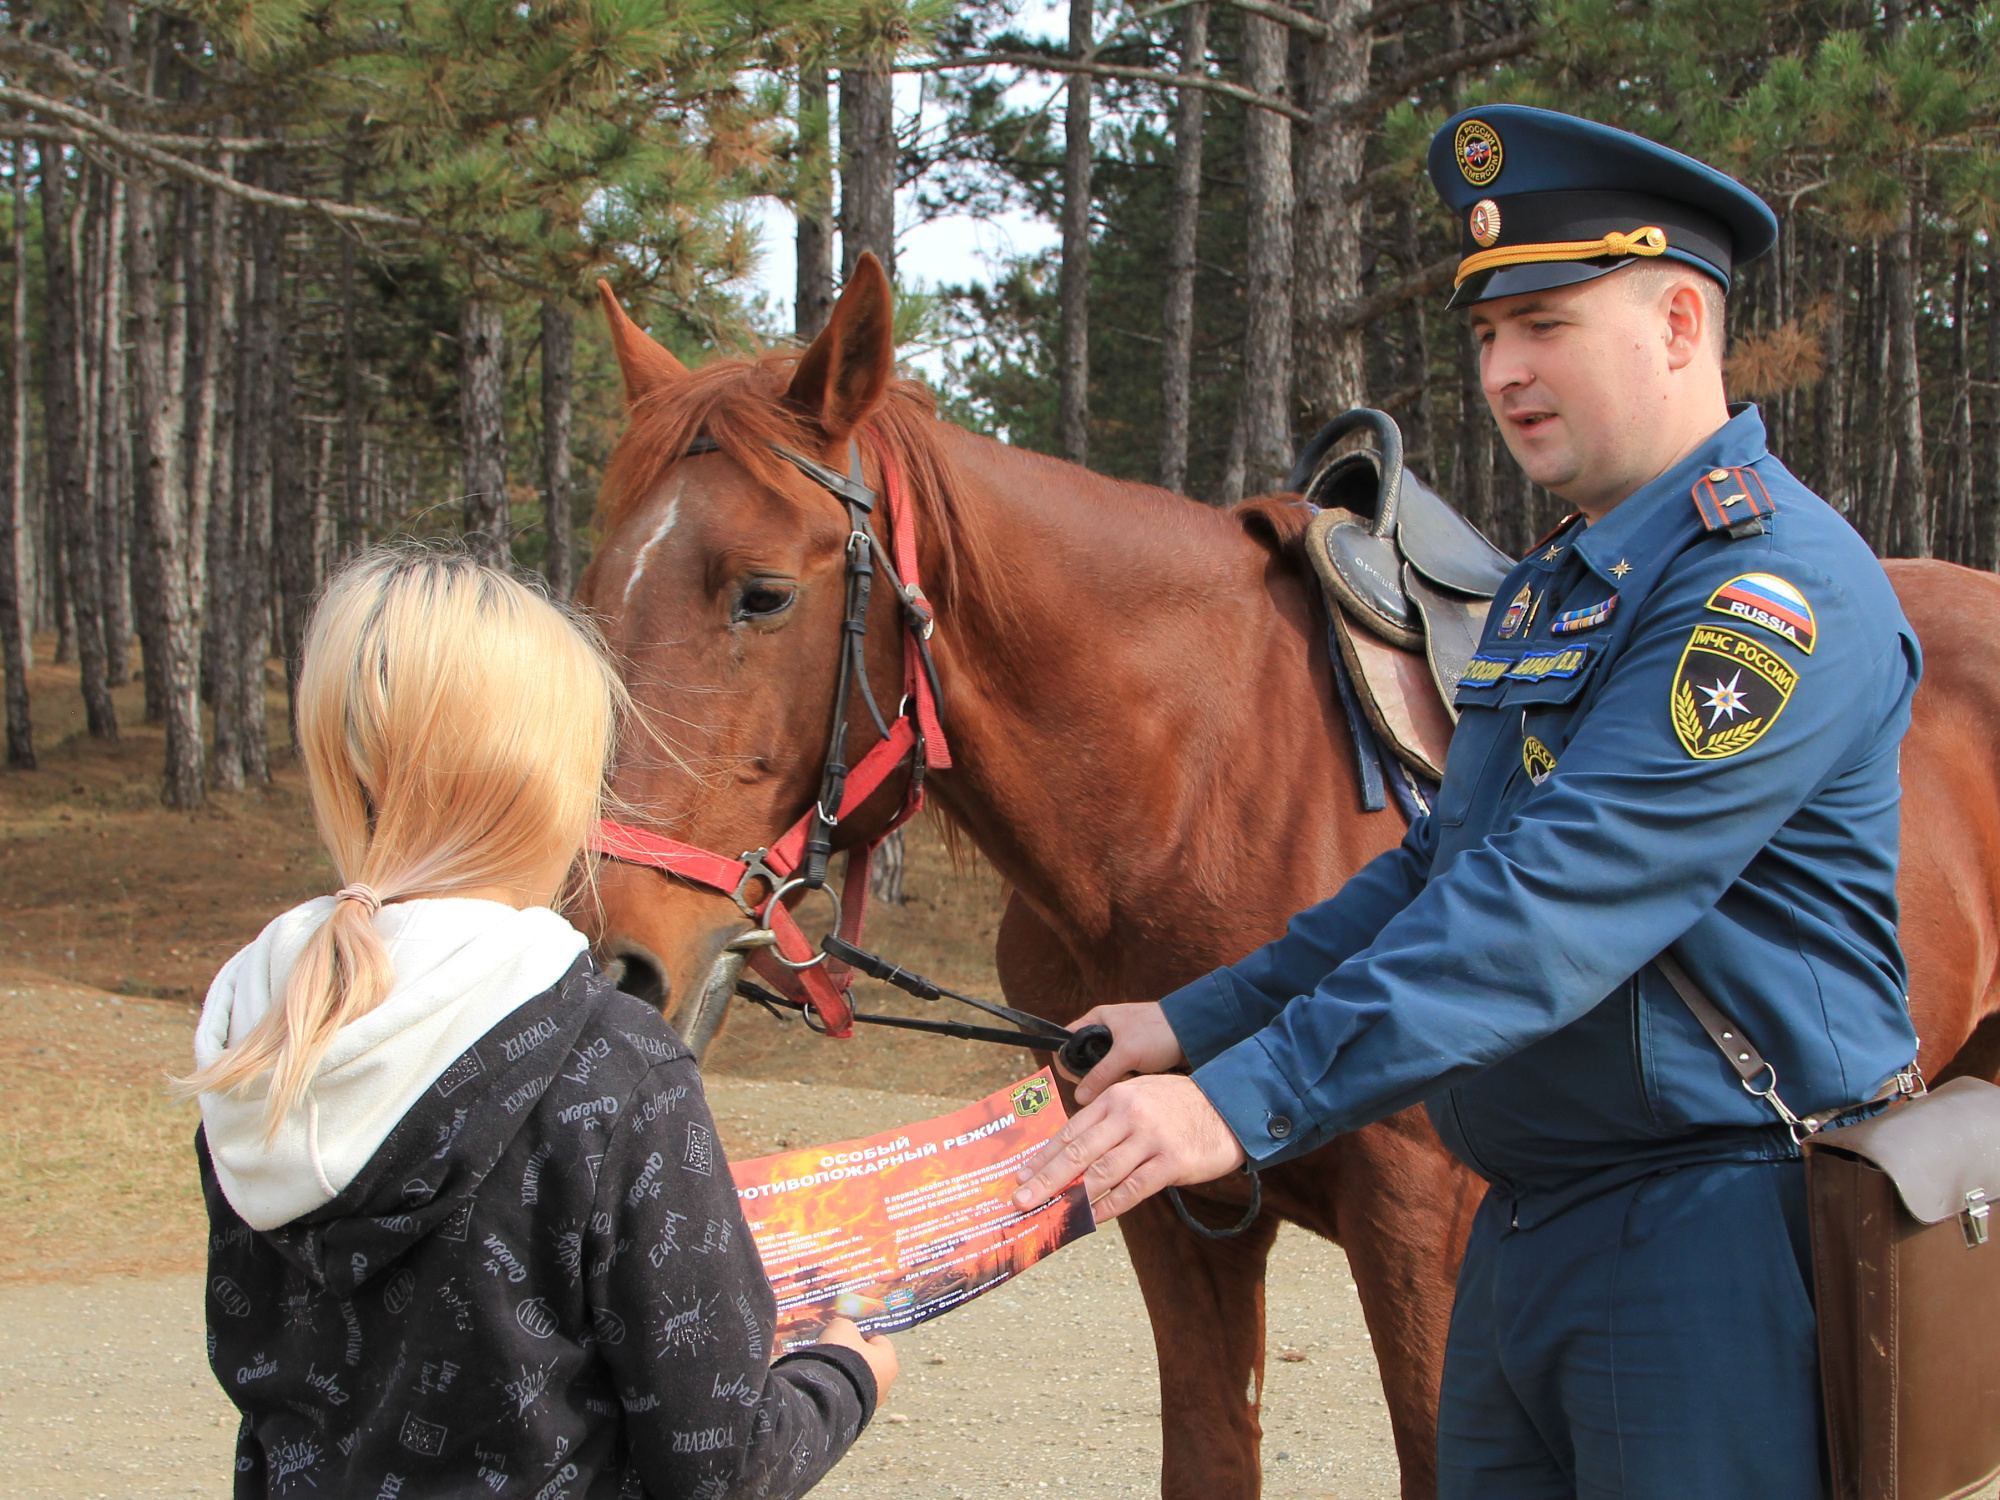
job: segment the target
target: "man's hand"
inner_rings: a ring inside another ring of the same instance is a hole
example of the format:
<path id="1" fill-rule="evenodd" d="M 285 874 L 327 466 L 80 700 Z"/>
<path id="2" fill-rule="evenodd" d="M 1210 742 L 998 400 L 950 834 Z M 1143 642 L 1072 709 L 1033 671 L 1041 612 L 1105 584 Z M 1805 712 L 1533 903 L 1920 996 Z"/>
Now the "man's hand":
<path id="1" fill-rule="evenodd" d="M 1081 1174 L 1098 1223 L 1107 1222 L 1165 1187 L 1197 1184 L 1220 1178 L 1246 1161 L 1245 1151 L 1194 1081 L 1181 1075 L 1139 1077 L 1119 1083 L 1076 1115 L 1033 1162 L 1016 1174 L 1023 1186 L 1013 1195 L 1016 1206 L 1026 1211 L 1050 1200 Z"/>
<path id="2" fill-rule="evenodd" d="M 1091 1024 L 1102 1024 L 1112 1032 L 1113 1044 L 1106 1057 L 1079 1082 L 1074 1094 L 1079 1104 L 1088 1104 L 1117 1081 L 1132 1075 L 1163 1073 L 1187 1063 L 1179 1042 L 1158 1003 L 1109 1004 L 1094 1008 L 1071 1026 L 1074 1031 Z"/>

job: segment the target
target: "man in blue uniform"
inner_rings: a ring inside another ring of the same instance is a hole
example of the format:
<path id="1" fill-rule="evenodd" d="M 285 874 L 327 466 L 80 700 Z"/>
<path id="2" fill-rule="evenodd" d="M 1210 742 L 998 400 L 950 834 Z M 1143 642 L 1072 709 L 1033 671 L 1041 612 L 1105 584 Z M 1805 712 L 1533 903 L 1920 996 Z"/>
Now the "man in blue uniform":
<path id="1" fill-rule="evenodd" d="M 1272 1165 L 1421 1100 L 1447 1146 L 1490 1184 L 1461 1270 L 1439 1413 L 1443 1496 L 1815 1500 L 1823 1493 L 1816 1355 L 1798 1147 L 1766 1098 L 1751 1094 L 1652 960 L 1667 948 L 1770 1062 L 1755 1082 L 1803 1115 L 1868 1101 L 1915 1056 L 1897 937 L 1898 750 L 1921 667 L 1917 645 L 1880 566 L 1851 528 L 1770 455 L 1756 410 L 1725 405 L 1721 309 L 1732 268 L 1770 248 L 1776 221 L 1756 196 L 1702 164 L 1623 132 L 1540 110 L 1492 105 L 1450 120 L 1432 144 L 1430 174 L 1465 230 L 1456 296 L 1481 344 L 1482 385 L 1515 459 L 1578 511 L 1508 576 L 1462 688 L 1446 777 L 1431 814 L 1279 940 L 1153 1004 L 1100 1007 L 1115 1048 L 1077 1090 L 1082 1109 L 1021 1190 L 1023 1203 L 1047 1197 L 1081 1167 L 1105 1218 L 1164 1187 Z"/>

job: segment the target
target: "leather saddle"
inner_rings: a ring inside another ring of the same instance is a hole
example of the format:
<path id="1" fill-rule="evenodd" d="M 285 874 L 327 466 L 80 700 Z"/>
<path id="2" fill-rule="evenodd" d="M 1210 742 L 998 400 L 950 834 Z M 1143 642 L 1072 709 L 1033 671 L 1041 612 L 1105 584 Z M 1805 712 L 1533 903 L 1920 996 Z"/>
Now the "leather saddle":
<path id="1" fill-rule="evenodd" d="M 1335 640 L 1369 723 L 1405 765 L 1433 781 L 1440 780 L 1456 716 L 1453 695 L 1476 648 L 1492 598 L 1515 562 L 1404 467 L 1402 435 L 1392 416 L 1360 407 L 1338 416 L 1315 436 L 1296 464 L 1287 486 L 1321 509 L 1306 533 L 1307 553 L 1327 595 Z M 1361 430 L 1373 432 L 1377 446 L 1333 453 L 1342 438 Z"/>

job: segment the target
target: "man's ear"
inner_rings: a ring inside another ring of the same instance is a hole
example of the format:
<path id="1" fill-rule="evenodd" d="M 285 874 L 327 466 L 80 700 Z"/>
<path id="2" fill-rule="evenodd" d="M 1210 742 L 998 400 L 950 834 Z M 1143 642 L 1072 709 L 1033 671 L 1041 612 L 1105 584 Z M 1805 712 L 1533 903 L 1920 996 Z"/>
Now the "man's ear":
<path id="1" fill-rule="evenodd" d="M 1666 328 L 1666 349 L 1668 368 L 1677 372 L 1700 358 L 1706 358 L 1717 345 L 1718 331 L 1714 325 L 1714 313 L 1697 272 L 1669 281 L 1663 293 L 1662 312 Z"/>

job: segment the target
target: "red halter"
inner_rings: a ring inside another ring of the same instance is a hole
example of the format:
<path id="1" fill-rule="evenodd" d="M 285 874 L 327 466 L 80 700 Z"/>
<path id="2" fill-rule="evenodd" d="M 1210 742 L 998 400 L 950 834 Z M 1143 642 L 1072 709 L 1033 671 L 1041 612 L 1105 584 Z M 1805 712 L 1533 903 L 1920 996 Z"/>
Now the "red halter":
<path id="1" fill-rule="evenodd" d="M 819 799 L 771 845 L 734 859 L 630 825 L 603 820 L 588 847 L 599 855 L 642 866 L 727 894 L 771 940 L 755 950 L 748 962 L 773 988 L 810 1006 L 826 1035 L 843 1039 L 852 1035 L 851 971 L 813 949 L 783 898 L 795 890 L 824 889 L 826 841 L 838 823 L 861 806 L 909 757 L 911 764 L 909 795 L 891 823 L 867 843 L 849 847 L 839 907 L 838 935 L 855 944 L 862 939 L 873 854 L 883 839 L 909 820 L 922 806 L 922 782 L 926 769 L 951 767 L 928 646 L 935 616 L 920 587 L 912 511 L 904 476 L 884 442 L 872 431 L 866 434 L 880 459 L 894 556 L 884 550 L 869 519 L 874 497 L 861 482 L 858 449 L 852 452 L 850 477 L 780 448 L 778 454 L 848 505 L 851 528 L 848 561 L 850 591 L 834 732 Z M 861 693 L 878 726 L 882 723 L 867 689 L 858 616 L 864 616 L 873 559 L 899 595 L 903 619 L 905 693 L 899 715 L 850 772 L 840 770 L 851 662 L 858 673 Z M 697 440 L 689 455 L 716 451 L 711 441 Z M 749 887 L 759 879 L 766 884 L 762 898 L 753 900 Z"/>

